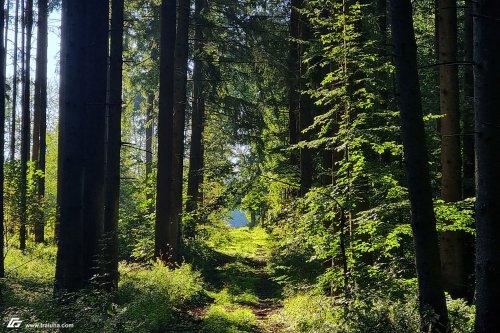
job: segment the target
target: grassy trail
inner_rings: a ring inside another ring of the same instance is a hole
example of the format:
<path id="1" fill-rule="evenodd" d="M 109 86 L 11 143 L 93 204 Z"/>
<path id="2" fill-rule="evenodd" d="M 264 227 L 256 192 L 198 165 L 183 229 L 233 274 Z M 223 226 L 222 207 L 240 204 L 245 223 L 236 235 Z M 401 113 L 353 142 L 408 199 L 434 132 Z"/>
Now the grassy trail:
<path id="1" fill-rule="evenodd" d="M 212 256 L 213 262 L 203 273 L 208 286 L 207 293 L 210 299 L 209 303 L 203 306 L 187 309 L 185 314 L 195 326 L 178 331 L 188 332 L 225 333 L 250 332 L 261 333 L 279 332 L 280 328 L 273 323 L 271 317 L 280 307 L 280 302 L 282 291 L 280 286 L 272 280 L 272 273 L 267 264 L 270 255 L 268 238 L 264 231 L 260 229 L 239 228 L 231 230 L 225 238 L 213 241 L 211 245 L 213 251 Z"/>

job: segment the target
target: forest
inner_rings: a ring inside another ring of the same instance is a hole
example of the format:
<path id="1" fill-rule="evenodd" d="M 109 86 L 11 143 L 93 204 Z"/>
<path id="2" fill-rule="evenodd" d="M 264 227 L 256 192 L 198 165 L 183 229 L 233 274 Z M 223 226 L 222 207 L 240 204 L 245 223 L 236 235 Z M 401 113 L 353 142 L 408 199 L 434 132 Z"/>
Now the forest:
<path id="1" fill-rule="evenodd" d="M 0 332 L 269 333 L 500 333 L 500 1 L 489 0 L 0 0 L 0 103 L 0 260 Z"/>

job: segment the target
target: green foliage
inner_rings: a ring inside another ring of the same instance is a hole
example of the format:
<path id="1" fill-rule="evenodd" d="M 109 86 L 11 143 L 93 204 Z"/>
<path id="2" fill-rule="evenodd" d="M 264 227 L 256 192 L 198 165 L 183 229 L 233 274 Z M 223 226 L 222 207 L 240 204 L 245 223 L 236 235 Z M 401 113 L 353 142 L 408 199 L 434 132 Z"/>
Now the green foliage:
<path id="1" fill-rule="evenodd" d="M 88 288 L 77 294 L 71 294 L 54 300 L 52 294 L 56 252 L 56 247 L 40 245 L 23 253 L 18 250 L 10 249 L 6 258 L 7 278 L 2 281 L 2 317 L 19 317 L 27 323 L 74 323 L 74 332 L 161 332 L 175 323 L 178 310 L 192 304 L 199 302 L 203 297 L 203 284 L 200 273 L 194 270 L 190 265 L 184 264 L 174 270 L 155 263 L 149 268 L 133 265 L 124 265 L 120 267 L 121 281 L 118 291 L 110 294 L 97 288 Z"/>
<path id="2" fill-rule="evenodd" d="M 256 320 L 255 316 L 251 310 L 241 308 L 232 310 L 216 305 L 209 308 L 201 333 L 202 332 L 207 333 L 232 333 L 255 332 L 254 327 Z"/>
<path id="3" fill-rule="evenodd" d="M 366 293 L 354 294 L 352 299 L 346 299 L 339 297 L 329 297 L 315 291 L 302 292 L 288 298 L 284 302 L 284 306 L 273 319 L 282 325 L 288 330 L 295 332 L 322 333 L 350 332 L 355 333 L 401 333 L 420 332 L 420 320 L 416 298 L 410 295 L 403 298 L 396 299 L 383 297 L 374 297 Z M 466 305 L 464 301 L 447 299 L 452 332 L 460 333 L 473 332 L 474 307 Z"/>
<path id="4" fill-rule="evenodd" d="M 188 265 L 183 265 L 174 270 L 168 268 L 156 263 L 150 270 L 126 265 L 121 271 L 123 278 L 118 294 L 118 301 L 119 305 L 113 312 L 114 319 L 119 321 L 125 332 L 159 332 L 173 321 L 173 313 L 176 308 L 184 307 L 191 302 L 199 300 L 202 295 L 203 287 L 200 274 L 196 272 Z"/>

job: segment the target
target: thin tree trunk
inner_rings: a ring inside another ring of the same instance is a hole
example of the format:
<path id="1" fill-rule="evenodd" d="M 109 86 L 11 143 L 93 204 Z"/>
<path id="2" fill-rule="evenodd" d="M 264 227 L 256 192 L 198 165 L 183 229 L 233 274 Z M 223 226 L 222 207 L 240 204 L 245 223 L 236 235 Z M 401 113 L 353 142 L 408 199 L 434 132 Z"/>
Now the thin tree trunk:
<path id="1" fill-rule="evenodd" d="M 173 127 L 174 87 L 173 83 L 174 73 L 174 55 L 176 35 L 176 0 L 163 0 L 161 6 L 161 26 L 160 49 L 160 85 L 159 104 L 158 127 L 158 159 L 157 182 L 156 222 L 155 229 L 155 257 L 168 264 L 173 264 L 177 261 L 178 253 L 178 220 L 172 217 L 172 195 L 173 135 Z"/>
<path id="2" fill-rule="evenodd" d="M 300 15 L 300 38 L 304 44 L 301 44 L 299 49 L 299 107 L 298 111 L 299 123 L 299 140 L 303 142 L 310 140 L 310 133 L 304 132 L 313 122 L 313 115 L 312 115 L 314 104 L 310 95 L 304 92 L 307 90 L 306 81 L 307 64 L 303 62 L 305 54 L 307 50 L 308 44 L 311 38 L 310 23 L 306 15 Z M 312 185 L 314 168 L 312 150 L 309 148 L 300 148 L 300 188 L 302 196 L 306 194 L 310 189 Z M 301 8 L 303 8 L 307 0 L 303 0 Z"/>
<path id="3" fill-rule="evenodd" d="M 31 65 L 31 43 L 33 20 L 33 0 L 27 0 L 24 16 L 24 24 L 26 33 L 25 48 L 25 54 L 24 58 L 25 62 L 24 69 L 24 73 L 22 101 L 22 112 L 21 135 L 21 198 L 20 202 L 21 218 L 20 241 L 20 249 L 24 250 L 26 247 L 26 226 L 28 222 L 27 207 L 27 180 L 30 140 L 30 97 L 31 77 L 30 73 Z"/>
<path id="4" fill-rule="evenodd" d="M 38 27 L 37 50 L 37 60 L 35 86 L 34 116 L 33 145 L 33 161 L 35 161 L 37 169 L 45 175 L 46 145 L 46 127 L 47 95 L 47 58 L 48 36 L 48 4 L 47 0 L 38 0 Z M 35 243 L 44 243 L 44 218 L 42 209 L 39 216 L 35 221 Z M 45 177 L 39 177 L 37 180 L 37 190 L 40 203 L 43 199 L 45 194 Z"/>
<path id="5" fill-rule="evenodd" d="M 79 0 L 63 0 L 62 5 L 62 29 L 61 48 L 65 52 L 61 52 L 61 88 L 59 150 L 58 204 L 59 210 L 59 235 L 55 282 L 55 291 L 78 291 L 84 286 L 83 263 L 83 210 L 84 168 L 84 156 L 81 151 L 84 140 L 84 133 L 82 124 L 85 118 L 85 101 L 82 97 L 82 92 L 85 88 L 84 78 L 86 71 L 84 64 L 86 44 L 85 37 L 86 15 L 86 3 Z"/>
<path id="6" fill-rule="evenodd" d="M 188 62 L 189 40 L 189 25 L 191 0 L 179 0 L 178 5 L 177 30 L 175 53 L 174 84 L 174 103 L 173 126 L 173 142 L 172 191 L 172 219 L 178 219 L 179 226 L 181 222 L 181 218 L 183 202 L 183 182 L 184 148 L 184 136 L 186 115 L 187 97 L 187 78 Z"/>
<path id="7" fill-rule="evenodd" d="M 5 32 L 3 40 L 4 44 L 3 65 L 6 69 L 7 64 L 7 54 L 9 37 L 10 9 L 10 0 L 7 0 L 4 15 L 4 30 Z M 6 74 L 6 70 L 5 71 L 5 76 Z"/>
<path id="8" fill-rule="evenodd" d="M 4 202 L 3 198 L 4 196 L 4 155 L 3 152 L 0 156 L 0 278 L 5 278 L 4 259 Z M 5 141 L 5 126 L 5 85 L 6 81 L 5 76 L 5 66 L 1 66 L 0 69 L 0 147 L 4 147 Z M 4 5 L 4 0 L 0 0 L 0 40 L 3 40 L 3 35 L 5 18 Z M 4 59 L 6 50 L 2 43 L 0 46 L 0 59 Z M 0 302 L 2 301 L 1 288 L 0 286 Z"/>
<path id="9" fill-rule="evenodd" d="M 417 55 L 415 37 L 413 27 L 411 0 L 391 0 L 392 33 L 395 57 L 396 74 L 399 93 L 399 101 L 401 112 L 402 134 L 412 215 L 412 221 L 419 292 L 419 301 L 422 320 L 422 331 L 429 332 L 449 332 L 449 327 L 446 303 L 441 280 L 440 261 L 435 217 L 433 209 L 431 184 L 429 175 L 427 155 L 419 79 L 417 69 Z M 424 318 L 428 315 L 428 310 L 434 311 L 436 315 L 436 321 L 432 323 L 425 322 Z"/>
<path id="10" fill-rule="evenodd" d="M 208 4 L 205 0 L 195 0 L 195 34 L 194 53 L 195 57 L 193 73 L 193 97 L 192 110 L 191 141 L 189 163 L 187 197 L 186 211 L 191 212 L 196 210 L 202 199 L 200 187 L 203 185 L 204 171 L 204 151 L 203 140 L 205 108 L 203 81 L 204 71 L 203 66 L 203 62 L 198 59 L 202 58 L 204 34 L 202 15 Z"/>
<path id="11" fill-rule="evenodd" d="M 474 91 L 476 162 L 476 209 L 475 213 L 476 225 L 476 313 L 475 324 L 477 333 L 489 333 L 498 332 L 500 325 L 500 203 L 500 175 L 499 171 L 500 159 L 500 113 L 498 109 L 500 102 L 500 49 L 498 45 L 498 39 L 500 35 L 500 2 L 491 0 L 479 0 L 474 2 L 474 58 L 475 66 L 474 71 L 475 87 Z"/>
<path id="12" fill-rule="evenodd" d="M 13 51 L 14 49 L 13 62 L 13 70 L 12 105 L 11 122 L 10 145 L 10 159 L 12 162 L 15 158 L 15 151 L 16 131 L 17 103 L 18 71 L 18 37 L 19 15 L 19 0 L 16 0 L 15 5 L 15 12 L 14 35 L 14 44 Z"/>
<path id="13" fill-rule="evenodd" d="M 108 289 L 116 289 L 118 286 L 118 231 L 119 209 L 120 187 L 120 159 L 121 137 L 122 90 L 122 72 L 123 66 L 122 55 L 123 51 L 124 15 L 124 0 L 112 0 L 111 29 L 110 59 L 109 76 L 109 86 L 107 128 L 107 156 L 106 165 L 107 169 L 106 180 L 106 195 L 104 229 L 105 237 L 105 247 L 104 251 L 105 261 L 105 278 Z"/>
<path id="14" fill-rule="evenodd" d="M 463 198 L 475 197 L 474 179 L 475 177 L 474 138 L 474 117 L 473 110 L 474 88 L 473 66 L 467 64 L 464 68 L 464 93 L 466 101 L 466 108 L 462 114 L 463 130 L 463 159 L 462 163 L 463 173 Z M 467 1 L 464 16 L 464 62 L 468 63 L 472 63 L 473 59 L 473 26 L 472 3 Z"/>
<path id="15" fill-rule="evenodd" d="M 461 200 L 462 189 L 461 172 L 460 122 L 459 101 L 458 67 L 454 65 L 441 65 L 439 69 L 440 75 L 440 94 L 441 126 L 441 167 L 442 171 L 441 188 L 441 197 L 446 202 L 455 202 Z M 445 231 L 440 236 L 440 250 L 444 289 L 449 292 L 452 297 L 466 297 L 466 287 L 465 256 L 463 243 L 464 239 L 463 232 L 455 231 Z M 440 0 L 438 9 L 439 51 L 439 63 L 457 63 L 457 12 L 455 0 Z"/>
<path id="16" fill-rule="evenodd" d="M 299 141 L 299 116 L 298 116 L 300 101 L 299 83 L 300 79 L 299 66 L 299 58 L 300 48 L 297 41 L 300 37 L 300 25 L 299 18 L 300 16 L 298 12 L 300 5 L 300 0 L 292 0 L 291 3 L 290 13 L 289 34 L 291 39 L 289 43 L 288 70 L 289 81 L 288 85 L 289 91 L 289 108 L 288 112 L 289 118 L 289 141 L 290 146 L 296 145 Z M 290 163 L 292 167 L 299 165 L 299 157 L 297 151 L 291 151 L 290 159 Z"/>
<path id="17" fill-rule="evenodd" d="M 146 127 L 145 131 L 146 137 L 145 143 L 146 147 L 146 182 L 147 186 L 146 195 L 146 199 L 148 203 L 148 213 L 150 214 L 154 212 L 154 198 L 151 187 L 151 182 L 153 179 L 153 134 L 154 130 L 153 115 L 152 116 L 154 105 L 154 94 L 150 93 L 148 97 L 146 115 Z"/>
<path id="18" fill-rule="evenodd" d="M 83 123 L 85 140 L 84 141 L 85 167 L 84 190 L 84 277 L 86 281 L 90 280 L 93 276 L 99 273 L 98 268 L 99 262 L 97 262 L 101 248 L 100 242 L 102 238 L 104 225 L 105 179 L 105 135 L 106 127 L 105 123 L 107 88 L 108 49 L 109 13 L 109 0 L 86 0 L 87 8 L 87 24 L 86 29 L 87 33 L 85 63 L 86 74 L 85 79 L 85 96 L 86 102 L 85 119 Z"/>

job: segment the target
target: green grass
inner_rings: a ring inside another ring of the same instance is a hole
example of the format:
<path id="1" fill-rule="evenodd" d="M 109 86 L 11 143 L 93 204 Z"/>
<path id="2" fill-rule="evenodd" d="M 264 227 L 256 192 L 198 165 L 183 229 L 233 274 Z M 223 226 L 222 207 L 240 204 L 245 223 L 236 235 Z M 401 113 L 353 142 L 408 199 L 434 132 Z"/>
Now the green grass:
<path id="1" fill-rule="evenodd" d="M 212 305 L 204 318 L 203 326 L 201 331 L 205 333 L 233 333 L 256 332 L 256 323 L 257 321 L 255 316 L 251 309 L 239 307 L 231 307 L 219 305 Z"/>
<path id="2" fill-rule="evenodd" d="M 193 264 L 183 264 L 175 270 L 157 264 L 146 266 L 120 263 L 120 283 L 118 291 L 111 295 L 90 287 L 74 297 L 73 302 L 58 303 L 52 298 L 57 248 L 53 245 L 34 245 L 24 253 L 16 249 L 9 249 L 6 259 L 7 278 L 2 280 L 2 318 L 20 317 L 26 323 L 72 323 L 76 326 L 70 332 L 144 332 L 178 332 L 231 333 L 260 332 L 260 323 L 254 312 L 263 302 L 277 301 L 281 296 L 281 287 L 270 279 L 267 263 L 269 256 L 270 240 L 261 228 L 245 228 L 224 230 L 224 232 L 209 238 L 197 253 L 203 256 L 192 260 Z"/>
<path id="3" fill-rule="evenodd" d="M 251 258 L 255 260 L 266 260 L 270 254 L 269 237 L 264 229 L 258 227 L 254 228 L 243 227 L 235 229 L 231 228 L 227 231 L 226 237 L 222 238 L 217 238 L 217 242 L 213 241 L 209 241 L 209 246 L 226 255 L 234 257 L 240 257 Z"/>
<path id="4" fill-rule="evenodd" d="M 190 265 L 184 264 L 173 270 L 160 265 L 145 267 L 124 264 L 120 265 L 121 280 L 119 290 L 112 295 L 93 289 L 83 290 L 71 303 L 59 303 L 53 300 L 53 286 L 57 248 L 53 245 L 41 246 L 28 250 L 24 253 L 16 249 L 10 249 L 7 254 L 6 261 L 7 278 L 2 281 L 2 318 L 20 317 L 25 323 L 72 323 L 76 325 L 72 332 L 163 332 L 165 328 L 178 324 L 177 313 L 183 308 L 204 300 L 203 282 L 200 273 L 193 270 Z"/>

